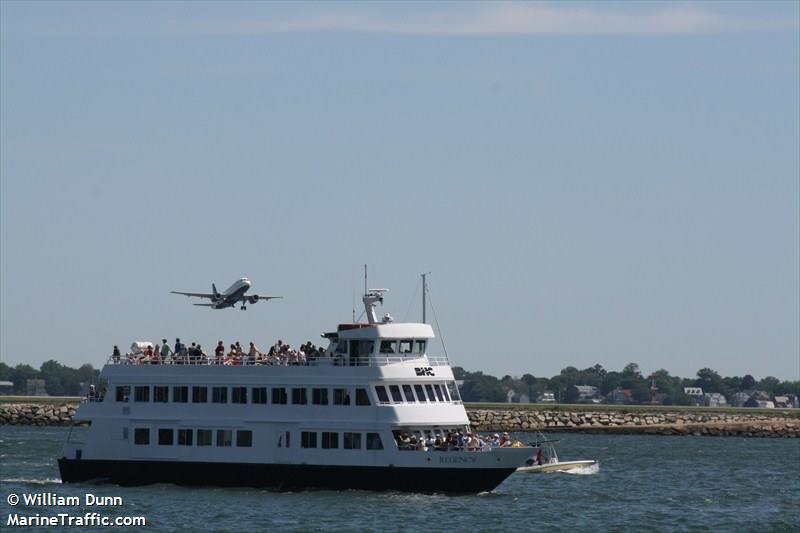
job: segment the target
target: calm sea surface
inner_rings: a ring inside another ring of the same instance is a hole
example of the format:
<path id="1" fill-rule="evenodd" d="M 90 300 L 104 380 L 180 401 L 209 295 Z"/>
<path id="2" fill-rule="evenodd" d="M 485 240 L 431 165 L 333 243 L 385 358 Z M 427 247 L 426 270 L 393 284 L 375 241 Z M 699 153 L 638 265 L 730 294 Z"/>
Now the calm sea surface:
<path id="1" fill-rule="evenodd" d="M 599 459 L 600 469 L 582 474 L 514 474 L 492 493 L 468 496 L 421 495 L 417 494 L 319 491 L 279 493 L 253 489 L 189 488 L 167 485 L 127 488 L 110 485 L 61 485 L 56 462 L 68 429 L 47 428 L 0 426 L 0 467 L 2 519 L 1 529 L 8 530 L 8 494 L 51 492 L 63 496 L 122 496 L 123 507 L 70 509 L 75 515 L 94 510 L 107 515 L 146 516 L 149 531 L 413 531 L 423 533 L 443 531 L 473 532 L 484 531 L 800 531 L 800 439 L 762 439 L 638 436 L 558 435 L 560 459 Z M 16 506 L 20 514 L 54 515 L 62 508 Z M 23 528 L 27 530 L 55 531 L 60 528 Z M 92 528 L 74 528 L 86 532 Z M 112 528 L 131 531 L 136 528 Z"/>

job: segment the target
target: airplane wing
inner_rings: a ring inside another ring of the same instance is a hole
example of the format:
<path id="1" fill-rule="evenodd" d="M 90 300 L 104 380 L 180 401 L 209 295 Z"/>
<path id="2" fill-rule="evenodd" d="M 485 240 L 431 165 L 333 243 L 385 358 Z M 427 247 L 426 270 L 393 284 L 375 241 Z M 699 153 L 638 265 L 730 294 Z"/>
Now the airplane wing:
<path id="1" fill-rule="evenodd" d="M 252 304 L 256 303 L 258 301 L 262 300 L 267 301 L 273 299 L 282 299 L 282 296 L 264 296 L 253 294 L 255 295 L 244 295 L 240 300 L 246 301 Z"/>
<path id="2" fill-rule="evenodd" d="M 184 295 L 190 297 L 194 297 L 207 298 L 211 299 L 215 297 L 217 295 L 206 293 L 193 293 L 187 292 L 171 291 L 171 293 L 175 294 Z"/>
<path id="3" fill-rule="evenodd" d="M 202 306 L 215 307 L 215 304 L 207 303 L 195 303 L 194 306 Z"/>

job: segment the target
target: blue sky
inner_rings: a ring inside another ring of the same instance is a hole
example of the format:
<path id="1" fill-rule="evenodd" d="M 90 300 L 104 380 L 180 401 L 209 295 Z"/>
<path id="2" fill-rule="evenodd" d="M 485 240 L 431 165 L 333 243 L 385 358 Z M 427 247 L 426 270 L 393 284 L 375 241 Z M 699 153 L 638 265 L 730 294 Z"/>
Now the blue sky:
<path id="1" fill-rule="evenodd" d="M 662 368 L 686 377 L 707 366 L 726 374 L 800 378 L 800 3 L 778 3 L 191 3 L 3 2 L 0 12 L 0 360 L 37 366 L 50 357 L 71 365 L 103 363 L 113 344 L 177 337 L 211 346 L 217 339 L 300 344 L 350 318 L 354 292 L 360 292 L 363 263 L 370 264 L 371 285 L 391 288 L 384 309 L 400 320 L 419 320 L 419 273 L 429 271 L 433 301 L 452 363 L 494 374 L 551 376 L 564 366 L 620 368 L 633 360 L 646 372 Z M 243 274 L 253 279 L 255 292 L 285 295 L 285 299 L 251 306 L 247 311 L 198 309 L 168 291 L 224 287 Z"/>

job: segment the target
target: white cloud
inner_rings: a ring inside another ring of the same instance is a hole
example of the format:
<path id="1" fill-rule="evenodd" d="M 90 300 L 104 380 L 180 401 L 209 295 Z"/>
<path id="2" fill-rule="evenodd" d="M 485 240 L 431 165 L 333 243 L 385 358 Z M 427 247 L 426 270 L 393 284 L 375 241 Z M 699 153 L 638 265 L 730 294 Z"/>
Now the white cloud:
<path id="1" fill-rule="evenodd" d="M 183 29 L 194 33 L 221 34 L 253 34 L 330 31 L 436 35 L 646 35 L 701 34 L 798 29 L 798 17 L 759 17 L 725 14 L 694 5 L 669 5 L 648 9 L 624 10 L 599 7 L 575 7 L 562 4 L 500 3 L 486 4 L 463 4 L 459 3 L 435 12 L 410 12 L 392 15 L 380 11 L 372 5 L 366 5 L 358 9 L 347 9 L 316 5 L 303 15 L 241 20 L 196 22 Z"/>

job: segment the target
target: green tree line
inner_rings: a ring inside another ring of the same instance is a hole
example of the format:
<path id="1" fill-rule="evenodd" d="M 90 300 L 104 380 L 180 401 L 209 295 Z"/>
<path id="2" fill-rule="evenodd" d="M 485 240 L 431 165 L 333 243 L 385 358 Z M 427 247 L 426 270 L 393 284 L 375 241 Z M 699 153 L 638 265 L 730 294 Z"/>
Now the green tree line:
<path id="1" fill-rule="evenodd" d="M 506 402 L 510 391 L 526 395 L 534 402 L 543 392 L 552 392 L 558 402 L 573 403 L 577 400 L 577 385 L 587 385 L 597 387 L 603 398 L 618 388 L 630 391 L 632 401 L 636 403 L 650 403 L 652 397 L 651 388 L 654 382 L 662 403 L 669 405 L 691 405 L 692 399 L 684 393 L 684 387 L 701 387 L 704 393 L 722 393 L 730 404 L 738 391 L 763 391 L 771 395 L 792 394 L 800 396 L 800 381 L 782 381 L 770 375 L 757 381 L 752 375 L 724 377 L 710 368 L 703 368 L 692 378 L 673 376 L 666 370 L 660 369 L 647 376 L 643 375 L 637 363 L 630 363 L 620 371 L 608 371 L 598 364 L 582 370 L 569 366 L 561 370 L 559 374 L 551 377 L 537 377 L 527 373 L 518 378 L 507 375 L 500 378 L 478 371 L 470 372 L 460 367 L 453 367 L 455 378 L 464 382 L 460 389 L 463 402 Z"/>
<path id="2" fill-rule="evenodd" d="M 77 396 L 85 394 L 89 383 L 97 383 L 99 378 L 99 370 L 94 369 L 91 364 L 85 364 L 76 369 L 61 364 L 54 360 L 48 360 L 42 364 L 38 370 L 27 364 L 22 364 L 12 367 L 0 361 L 0 381 L 9 381 L 13 383 L 13 394 L 25 394 L 27 390 L 27 379 L 43 379 L 45 383 L 45 389 L 48 394 L 54 396 Z"/>

